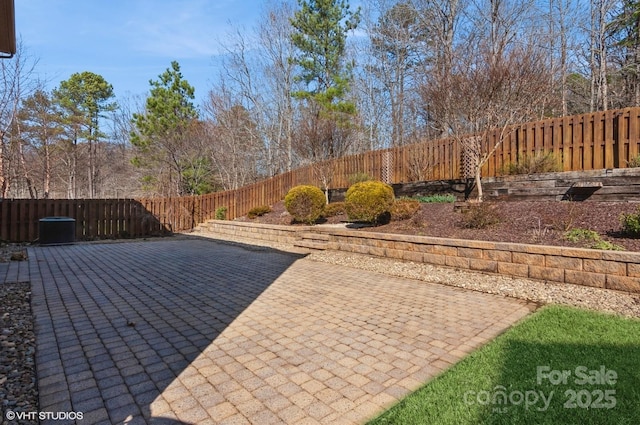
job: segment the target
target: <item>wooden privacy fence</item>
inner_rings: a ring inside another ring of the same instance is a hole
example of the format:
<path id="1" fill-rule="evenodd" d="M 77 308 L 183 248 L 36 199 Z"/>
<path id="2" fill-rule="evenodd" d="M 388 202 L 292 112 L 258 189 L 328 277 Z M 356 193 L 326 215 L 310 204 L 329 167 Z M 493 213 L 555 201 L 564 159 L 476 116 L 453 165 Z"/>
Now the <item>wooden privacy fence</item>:
<path id="1" fill-rule="evenodd" d="M 574 171 L 613 168 L 623 168 L 640 154 L 640 108 L 627 108 L 627 109 L 607 111 L 545 120 L 511 127 L 504 141 L 498 148 L 483 169 L 483 176 L 495 176 L 506 163 L 516 163 L 521 156 L 532 155 L 541 152 L 553 152 L 563 171 Z M 495 144 L 497 140 L 497 132 L 493 132 L 485 142 L 485 146 Z"/>
<path id="2" fill-rule="evenodd" d="M 38 219 L 50 216 L 63 216 L 76 218 L 76 240 L 87 240 L 101 238 L 138 237 L 192 229 L 197 224 L 214 217 L 217 208 L 225 207 L 229 219 L 245 215 L 252 207 L 270 205 L 282 200 L 291 187 L 302 184 L 311 184 L 323 187 L 323 181 L 331 188 L 348 188 L 351 176 L 361 173 L 388 183 L 458 179 L 466 177 L 462 165 L 462 145 L 454 138 L 427 141 L 416 144 L 353 155 L 322 163 L 309 165 L 235 190 L 192 197 L 140 199 L 60 200 L 21 200 L 0 199 L 0 241 L 32 241 L 38 238 Z M 551 119 L 514 126 L 507 129 L 504 141 L 483 167 L 482 177 L 496 176 L 506 164 L 518 162 L 521 158 L 539 153 L 553 152 L 562 171 L 574 171 L 624 167 L 640 154 L 640 107 L 617 110 Z M 497 130 L 488 134 L 481 142 L 486 150 L 495 145 L 501 131 Z"/>
<path id="3" fill-rule="evenodd" d="M 282 200 L 292 186 L 309 183 L 323 188 L 323 181 L 329 181 L 329 188 L 344 188 L 349 186 L 351 177 L 359 173 L 390 183 L 438 180 L 453 180 L 467 177 L 462 168 L 462 146 L 454 137 L 348 156 L 323 163 L 309 165 L 233 191 L 206 195 L 202 209 L 210 216 L 217 207 L 224 206 L 228 208 L 228 217 L 233 218 L 244 215 L 253 207 L 272 204 Z M 509 127 L 506 131 L 504 140 L 482 168 L 482 177 L 498 176 L 505 165 L 518 162 L 524 158 L 541 153 L 553 153 L 561 171 L 576 171 L 626 167 L 629 162 L 640 155 L 640 107 L 551 119 Z M 485 152 L 494 147 L 502 129 L 489 133 L 482 143 Z"/>
<path id="4" fill-rule="evenodd" d="M 82 199 L 64 200 L 42 199 L 38 200 L 26 199 L 0 199 L 0 241 L 21 242 L 32 242 L 38 238 L 39 220 L 46 217 L 61 216 L 74 218 L 76 222 L 76 240 L 85 240 L 150 236 L 193 228 L 200 218 L 197 208 L 199 204 L 194 196 L 180 198 L 134 199 Z"/>
<path id="5" fill-rule="evenodd" d="M 609 168 L 624 168 L 632 160 L 640 155 L 640 107 L 550 119 L 508 127 L 503 141 L 482 168 L 482 177 L 495 177 L 508 164 L 517 163 L 523 158 L 541 153 L 553 152 L 561 171 L 576 171 Z M 266 188 L 267 193 L 282 184 L 287 187 L 299 184 L 311 184 L 322 186 L 323 177 L 330 176 L 330 188 L 348 188 L 350 177 L 360 173 L 390 183 L 468 178 L 462 168 L 462 147 L 454 137 L 427 141 L 416 144 L 368 152 L 339 158 L 325 163 L 309 165 L 258 183 Z M 499 140 L 502 128 L 489 133 L 481 142 L 483 152 L 489 151 Z M 278 190 L 277 196 L 283 196 Z"/>
<path id="6" fill-rule="evenodd" d="M 550 119 L 508 127 L 503 141 L 482 168 L 482 177 L 493 177 L 498 175 L 505 165 L 518 162 L 523 158 L 541 153 L 553 153 L 562 171 L 576 171 L 609 168 L 623 168 L 640 154 L 640 108 L 623 109 Z M 463 148 L 455 138 L 433 140 L 411 145 L 359 154 L 337 159 L 331 162 L 332 188 L 348 187 L 349 177 L 357 173 L 365 173 L 374 178 L 391 183 L 418 181 L 459 179 L 467 177 L 461 168 Z M 489 133 L 481 142 L 483 152 L 488 152 L 499 140 L 502 128 Z M 321 183 L 311 166 L 311 171 L 305 171 L 305 176 L 315 184 Z"/>

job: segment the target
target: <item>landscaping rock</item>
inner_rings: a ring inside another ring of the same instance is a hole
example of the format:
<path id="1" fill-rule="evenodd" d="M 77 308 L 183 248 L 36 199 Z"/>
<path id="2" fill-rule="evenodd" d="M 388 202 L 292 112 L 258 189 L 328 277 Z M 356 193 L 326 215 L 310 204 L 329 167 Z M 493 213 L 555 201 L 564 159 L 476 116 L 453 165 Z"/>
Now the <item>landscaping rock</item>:
<path id="1" fill-rule="evenodd" d="M 10 410 L 26 412 L 36 412 L 38 408 L 38 399 L 35 362 L 35 336 L 33 328 L 33 320 L 30 303 L 31 292 L 29 283 L 2 283 L 0 287 L 0 400 L 2 417 L 0 423 L 5 424 L 18 423 L 6 421 L 6 411 Z M 38 422 L 19 421 L 24 424 Z"/>

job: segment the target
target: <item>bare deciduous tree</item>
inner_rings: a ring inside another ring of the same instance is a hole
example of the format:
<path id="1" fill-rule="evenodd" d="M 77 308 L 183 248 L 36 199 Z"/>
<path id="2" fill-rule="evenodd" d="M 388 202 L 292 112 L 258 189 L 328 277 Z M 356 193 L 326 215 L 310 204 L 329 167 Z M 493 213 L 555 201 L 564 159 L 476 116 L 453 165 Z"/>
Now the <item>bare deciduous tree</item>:
<path id="1" fill-rule="evenodd" d="M 21 42 L 19 42 L 13 58 L 0 60 L 0 198 L 8 197 L 10 193 L 12 175 L 17 176 L 17 170 L 10 170 L 11 154 L 9 144 L 9 134 L 17 116 L 21 100 L 34 89 L 34 82 L 31 78 L 38 60 L 30 56 Z"/>
<path id="2" fill-rule="evenodd" d="M 378 78 L 384 88 L 384 93 L 388 95 L 388 102 L 391 118 L 391 146 L 400 146 L 406 143 L 406 127 L 408 122 L 415 121 L 415 117 L 407 117 L 408 105 L 411 101 L 409 89 L 413 80 L 413 72 L 419 61 L 419 55 L 422 49 L 420 45 L 426 43 L 427 38 L 424 27 L 420 25 L 418 12 L 410 2 L 400 2 L 385 10 L 376 23 L 371 27 L 370 32 L 372 51 L 377 63 L 372 66 L 372 71 Z"/>
<path id="3" fill-rule="evenodd" d="M 409 154 L 407 155 L 408 175 L 409 181 L 425 181 L 431 179 L 433 175 L 433 168 L 437 165 L 428 154 L 423 144 L 417 144 L 409 147 Z"/>
<path id="4" fill-rule="evenodd" d="M 236 98 L 223 86 L 210 92 L 209 100 L 205 107 L 207 115 L 206 129 L 210 147 L 209 154 L 218 179 L 222 187 L 226 190 L 236 189 L 256 181 L 258 177 L 257 165 L 261 151 L 261 143 L 256 123 L 252 119 L 248 110 L 238 102 Z"/>
<path id="5" fill-rule="evenodd" d="M 266 86 L 267 102 L 263 115 L 268 122 L 263 126 L 266 132 L 265 136 L 268 141 L 268 156 L 271 160 L 268 165 L 270 176 L 281 170 L 291 171 L 295 163 L 293 146 L 295 111 L 293 100 L 290 94 L 298 89 L 294 76 L 295 65 L 289 60 L 293 56 L 294 46 L 291 40 L 292 27 L 289 22 L 295 10 L 290 3 L 284 2 L 272 6 L 268 9 L 258 27 L 258 39 L 263 51 L 261 58 L 261 63 L 264 69 L 264 82 Z M 279 164 L 284 157 L 285 161 L 284 167 Z"/>
<path id="6" fill-rule="evenodd" d="M 428 58 L 424 64 L 430 67 L 434 67 L 442 72 L 447 72 L 451 65 L 454 58 L 454 49 L 459 25 L 464 11 L 469 7 L 469 0 L 410 0 L 413 7 L 418 13 L 420 31 L 424 35 L 428 37 L 429 42 L 423 45 L 426 50 L 422 53 L 424 58 Z"/>
<path id="7" fill-rule="evenodd" d="M 493 47 L 481 45 L 474 48 L 474 55 L 463 51 L 455 62 L 451 74 L 437 75 L 422 90 L 423 98 L 430 103 L 431 111 L 444 126 L 449 136 L 456 138 L 470 161 L 478 192 L 478 200 L 482 201 L 481 171 L 483 166 L 503 141 L 510 130 L 510 125 L 539 117 L 548 93 L 549 71 L 546 67 L 547 62 L 544 54 L 531 45 L 526 48 L 513 48 L 496 58 Z M 498 132 L 494 143 L 487 144 L 489 132 Z"/>
<path id="8" fill-rule="evenodd" d="M 590 0 L 591 23 L 589 36 L 590 40 L 591 96 L 591 111 L 602 110 L 607 110 L 609 106 L 608 71 L 608 52 L 610 45 L 609 41 L 610 35 L 608 28 L 608 20 L 615 4 L 617 0 Z"/>

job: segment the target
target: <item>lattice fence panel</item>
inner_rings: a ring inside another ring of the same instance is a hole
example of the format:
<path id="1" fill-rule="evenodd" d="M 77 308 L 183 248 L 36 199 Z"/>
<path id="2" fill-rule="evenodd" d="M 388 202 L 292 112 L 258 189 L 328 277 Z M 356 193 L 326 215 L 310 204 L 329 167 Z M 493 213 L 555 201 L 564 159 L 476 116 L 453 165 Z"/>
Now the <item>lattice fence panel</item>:
<path id="1" fill-rule="evenodd" d="M 381 174 L 383 182 L 389 184 L 393 183 L 393 151 L 387 151 L 383 153 L 382 164 L 382 170 Z"/>

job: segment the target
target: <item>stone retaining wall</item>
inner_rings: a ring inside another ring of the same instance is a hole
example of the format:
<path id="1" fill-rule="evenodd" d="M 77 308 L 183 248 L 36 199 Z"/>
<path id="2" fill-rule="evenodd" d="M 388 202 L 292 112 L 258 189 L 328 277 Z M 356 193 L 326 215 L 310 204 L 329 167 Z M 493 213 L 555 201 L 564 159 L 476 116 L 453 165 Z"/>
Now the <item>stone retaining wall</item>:
<path id="1" fill-rule="evenodd" d="M 483 177 L 482 182 L 485 200 L 568 200 L 640 202 L 640 167 L 638 168 L 627 168 L 545 173 L 491 177 Z M 459 179 L 455 180 L 428 181 L 392 184 L 396 197 L 405 196 L 423 196 L 437 194 L 452 194 L 459 200 L 467 198 L 474 198 L 478 195 L 473 181 Z M 347 189 L 330 189 L 330 202 L 343 201 Z"/>
<path id="2" fill-rule="evenodd" d="M 464 240 L 364 232 L 339 229 L 325 229 L 317 227 L 314 231 L 330 235 L 328 245 L 329 249 L 366 254 L 453 267 L 462 269 L 565 283 L 568 283 L 640 293 L 640 253 L 611 251 L 536 245 Z"/>
<path id="3" fill-rule="evenodd" d="M 207 223 L 209 231 L 222 235 L 230 235 L 277 242 L 294 243 L 302 234 L 311 232 L 327 235 L 326 248 L 330 249 L 446 266 L 475 271 L 566 283 L 640 293 L 640 253 L 509 243 L 451 239 L 406 235 L 367 232 L 319 226 L 279 226 L 237 222 L 211 221 Z"/>
<path id="4" fill-rule="evenodd" d="M 224 236 L 229 236 L 269 241 L 282 243 L 293 244 L 299 238 L 298 234 L 303 231 L 307 231 L 312 227 L 306 226 L 289 226 L 267 225 L 254 223 L 233 221 L 210 220 L 205 223 L 199 225 L 196 231 L 205 231 Z"/>

